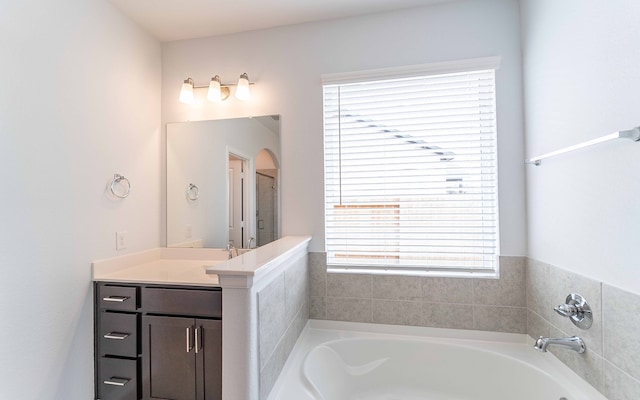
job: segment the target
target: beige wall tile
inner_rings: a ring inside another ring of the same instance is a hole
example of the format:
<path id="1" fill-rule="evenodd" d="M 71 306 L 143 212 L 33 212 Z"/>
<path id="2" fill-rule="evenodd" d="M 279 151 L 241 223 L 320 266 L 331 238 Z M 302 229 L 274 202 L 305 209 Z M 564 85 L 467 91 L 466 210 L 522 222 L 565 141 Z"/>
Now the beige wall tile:
<path id="1" fill-rule="evenodd" d="M 371 275 L 359 274 L 329 273 L 331 274 L 327 274 L 327 296 L 332 297 L 371 299 L 372 297 L 372 279 Z"/>
<path id="2" fill-rule="evenodd" d="M 372 286 L 373 284 L 372 297 L 376 299 L 415 300 L 420 300 L 422 297 L 421 277 L 417 276 L 405 276 L 383 275 L 372 275 Z"/>
<path id="3" fill-rule="evenodd" d="M 286 318 L 287 324 L 291 321 L 302 306 L 307 303 L 309 282 L 308 279 L 308 262 L 306 256 L 295 261 L 292 266 L 287 269 L 284 273 L 285 279 L 285 296 Z"/>
<path id="4" fill-rule="evenodd" d="M 284 273 L 276 278 L 266 287 L 258 293 L 259 344 L 260 367 L 263 368 L 286 330 L 288 325 L 286 318 Z"/>
<path id="5" fill-rule="evenodd" d="M 473 280 L 465 278 L 448 278 L 422 277 L 422 293 L 424 301 L 432 303 L 445 303 L 468 304 L 472 304 L 473 296 L 472 292 L 473 288 Z"/>
<path id="6" fill-rule="evenodd" d="M 604 348 L 604 357 L 637 380 L 640 380 L 640 296 L 608 285 L 603 285 Z M 637 396 L 640 400 L 640 391 Z"/>
<path id="7" fill-rule="evenodd" d="M 259 379 L 259 396 L 260 400 L 265 400 L 273 387 L 286 361 L 288 354 L 284 350 L 283 343 L 280 343 L 275 349 L 271 356 L 267 361 L 263 367 L 261 367 Z"/>
<path id="8" fill-rule="evenodd" d="M 324 297 L 310 297 L 310 302 L 309 311 L 311 319 L 326 319 L 325 307 L 324 302 Z"/>
<path id="9" fill-rule="evenodd" d="M 372 299 L 360 299 L 328 297 L 324 299 L 325 303 L 325 319 L 332 320 L 358 322 L 372 322 Z"/>
<path id="10" fill-rule="evenodd" d="M 309 254 L 309 268 L 310 290 L 311 296 L 315 296 L 317 297 L 326 295 L 326 253 L 313 252 Z"/>
<path id="11" fill-rule="evenodd" d="M 527 307 L 540 316 L 548 321 L 549 316 L 552 311 L 552 302 L 549 296 L 549 271 L 550 265 L 537 261 L 538 260 L 526 259 L 526 272 L 525 276 L 526 286 Z"/>
<path id="12" fill-rule="evenodd" d="M 496 305 L 511 307 L 526 307 L 525 261 L 523 257 L 500 257 L 500 279 L 473 279 L 473 304 Z"/>
<path id="13" fill-rule="evenodd" d="M 495 306 L 474 305 L 473 309 L 474 329 L 488 331 L 519 333 L 526 333 L 527 311 L 525 307 L 518 308 Z"/>
<path id="14" fill-rule="evenodd" d="M 612 364 L 605 360 L 604 364 L 605 374 L 605 382 L 604 395 L 610 400 L 635 400 L 640 398 L 640 382 L 624 372 Z"/>
<path id="15" fill-rule="evenodd" d="M 375 298 L 372 303 L 373 310 L 372 311 L 374 324 L 375 323 L 419 326 L 423 325 L 424 321 L 422 310 L 422 303 L 418 301 L 377 300 Z"/>
<path id="16" fill-rule="evenodd" d="M 528 309 L 527 312 L 527 334 L 534 339 L 541 337 L 539 336 L 549 337 L 550 333 L 550 324 L 543 318 L 536 313 Z"/>
<path id="17" fill-rule="evenodd" d="M 473 329 L 473 309 L 472 305 L 460 304 L 432 303 L 423 303 L 424 325 L 429 327 L 459 329 Z"/>

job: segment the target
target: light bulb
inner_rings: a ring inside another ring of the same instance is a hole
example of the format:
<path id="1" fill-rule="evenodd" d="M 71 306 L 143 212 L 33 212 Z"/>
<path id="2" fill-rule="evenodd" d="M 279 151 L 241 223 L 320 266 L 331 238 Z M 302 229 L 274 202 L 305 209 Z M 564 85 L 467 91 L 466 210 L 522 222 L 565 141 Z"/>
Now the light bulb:
<path id="1" fill-rule="evenodd" d="M 208 91 L 208 93 L 207 97 L 209 101 L 216 102 L 222 101 L 221 86 L 220 76 L 216 75 L 211 79 Z"/>
<path id="2" fill-rule="evenodd" d="M 193 92 L 193 79 L 189 78 L 183 82 L 180 93 L 179 100 L 181 102 L 186 104 L 190 104 L 193 103 L 194 99 Z"/>
<path id="3" fill-rule="evenodd" d="M 238 81 L 236 90 L 235 95 L 239 100 L 247 100 L 250 98 L 249 79 L 247 74 L 243 73 L 240 77 Z"/>

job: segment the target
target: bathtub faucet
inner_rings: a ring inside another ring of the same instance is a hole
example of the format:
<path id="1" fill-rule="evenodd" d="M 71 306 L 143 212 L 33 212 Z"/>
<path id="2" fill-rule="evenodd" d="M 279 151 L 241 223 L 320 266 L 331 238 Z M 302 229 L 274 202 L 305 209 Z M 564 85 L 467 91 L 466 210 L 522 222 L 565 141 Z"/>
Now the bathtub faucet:
<path id="1" fill-rule="evenodd" d="M 570 349 L 575 351 L 579 353 L 584 353 L 586 349 L 584 342 L 580 337 L 576 336 L 565 338 L 549 338 L 541 336 L 535 342 L 534 348 L 539 351 L 546 352 L 548 346 L 556 346 Z"/>

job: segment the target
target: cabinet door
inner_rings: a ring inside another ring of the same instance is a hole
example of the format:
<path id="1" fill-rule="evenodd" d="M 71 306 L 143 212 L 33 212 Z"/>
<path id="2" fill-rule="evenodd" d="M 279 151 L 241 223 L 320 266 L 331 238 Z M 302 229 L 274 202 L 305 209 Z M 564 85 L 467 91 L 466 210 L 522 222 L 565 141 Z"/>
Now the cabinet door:
<path id="1" fill-rule="evenodd" d="M 142 369 L 143 391 L 143 399 L 148 400 L 154 399 L 171 400 L 190 400 L 195 399 L 196 389 L 195 357 L 194 342 L 194 319 L 187 318 L 150 316 L 144 315 L 143 320 L 143 365 Z"/>
<path id="2" fill-rule="evenodd" d="M 210 320 L 196 319 L 196 331 L 198 335 L 197 346 L 198 351 L 196 355 L 197 367 L 197 400 L 221 400 L 222 396 L 222 320 Z"/>

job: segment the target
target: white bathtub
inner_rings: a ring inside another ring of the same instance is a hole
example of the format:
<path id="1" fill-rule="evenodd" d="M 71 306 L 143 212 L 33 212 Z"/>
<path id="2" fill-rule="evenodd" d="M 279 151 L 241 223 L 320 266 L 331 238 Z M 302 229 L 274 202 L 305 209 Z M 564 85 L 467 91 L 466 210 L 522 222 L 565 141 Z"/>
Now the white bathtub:
<path id="1" fill-rule="evenodd" d="M 532 341 L 524 335 L 500 333 L 310 320 L 295 346 L 267 400 L 482 400 L 607 400 L 604 396 L 582 380 L 550 353 L 539 353 L 532 348 Z"/>

